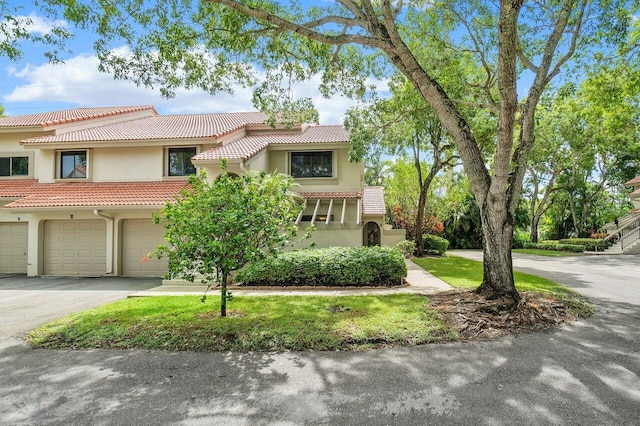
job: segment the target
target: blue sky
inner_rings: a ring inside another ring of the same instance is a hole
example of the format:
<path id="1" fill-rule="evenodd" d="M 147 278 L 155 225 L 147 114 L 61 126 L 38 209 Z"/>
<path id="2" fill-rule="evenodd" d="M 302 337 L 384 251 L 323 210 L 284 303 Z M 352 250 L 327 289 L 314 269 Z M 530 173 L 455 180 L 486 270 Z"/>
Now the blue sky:
<path id="1" fill-rule="evenodd" d="M 92 51 L 92 35 L 83 33 L 71 27 L 67 27 L 77 35 L 67 44 L 72 54 L 63 57 L 64 64 L 51 65 L 43 55 L 44 50 L 41 46 L 22 44 L 24 55 L 19 61 L 13 62 L 5 57 L 0 57 L 0 103 L 5 107 L 5 115 L 12 116 L 71 108 L 95 106 L 154 105 L 161 114 L 232 112 L 254 110 L 251 101 L 251 89 L 237 88 L 232 96 L 223 92 L 214 96 L 200 91 L 178 91 L 174 99 L 163 99 L 158 91 L 137 87 L 130 82 L 113 80 L 111 76 L 97 71 L 98 62 Z M 300 96 L 312 97 L 319 112 L 321 124 L 341 124 L 346 110 L 356 102 L 337 96 L 329 100 L 322 98 L 317 89 L 319 79 L 299 86 L 295 89 Z M 41 34 L 47 31 L 51 24 L 23 2 L 19 3 L 25 6 L 23 11 L 34 23 L 32 30 Z"/>

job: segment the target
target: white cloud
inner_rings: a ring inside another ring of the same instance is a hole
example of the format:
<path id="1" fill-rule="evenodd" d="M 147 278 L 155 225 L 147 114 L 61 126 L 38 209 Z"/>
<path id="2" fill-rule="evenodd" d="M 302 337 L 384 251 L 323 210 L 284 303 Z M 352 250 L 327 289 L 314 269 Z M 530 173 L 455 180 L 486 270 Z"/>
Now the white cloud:
<path id="1" fill-rule="evenodd" d="M 175 99 L 163 99 L 157 91 L 136 86 L 128 81 L 115 80 L 109 75 L 97 71 L 98 61 L 94 55 L 79 55 L 66 60 L 64 64 L 56 64 L 28 65 L 20 69 L 8 68 L 8 75 L 19 82 L 10 93 L 4 95 L 3 100 L 9 113 L 13 104 L 34 102 L 63 103 L 80 106 L 153 105 L 163 114 L 227 112 L 248 111 L 253 110 L 251 89 L 239 87 L 235 89 L 233 94 L 221 93 L 212 96 L 200 90 L 177 90 Z M 320 124 L 341 124 L 347 109 L 356 104 L 353 100 L 339 96 L 326 99 L 321 96 L 317 88 L 320 82 L 319 77 L 297 85 L 294 89 L 294 95 L 302 97 L 311 97 L 320 114 Z"/>
<path id="2" fill-rule="evenodd" d="M 42 35 L 50 33 L 55 27 L 66 28 L 67 26 L 66 21 L 60 20 L 52 21 L 37 15 L 34 13 L 29 14 L 31 15 L 26 16 L 24 15 L 16 16 L 17 20 L 25 25 L 26 29 L 31 33 Z"/>

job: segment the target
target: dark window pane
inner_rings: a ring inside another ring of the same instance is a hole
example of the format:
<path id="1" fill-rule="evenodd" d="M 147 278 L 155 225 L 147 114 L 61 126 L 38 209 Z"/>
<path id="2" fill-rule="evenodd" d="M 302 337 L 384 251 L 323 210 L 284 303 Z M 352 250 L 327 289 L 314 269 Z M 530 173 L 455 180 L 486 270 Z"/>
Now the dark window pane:
<path id="1" fill-rule="evenodd" d="M 326 151 L 324 152 L 291 152 L 291 175 L 296 178 L 317 177 L 332 177 L 332 151 Z"/>
<path id="2" fill-rule="evenodd" d="M 169 163 L 168 168 L 169 176 L 187 176 L 196 173 L 196 167 L 191 163 L 191 159 L 196 153 L 196 147 L 188 147 L 186 148 L 170 148 L 168 158 Z"/>
<path id="3" fill-rule="evenodd" d="M 11 174 L 11 167 L 10 169 L 11 163 L 11 158 L 9 157 L 0 157 L 0 176 L 10 176 Z"/>
<path id="4" fill-rule="evenodd" d="M 12 175 L 19 175 L 21 176 L 28 175 L 28 157 L 12 157 Z"/>
<path id="5" fill-rule="evenodd" d="M 86 152 L 84 151 L 61 152 L 61 178 L 86 178 L 87 171 L 86 156 Z"/>

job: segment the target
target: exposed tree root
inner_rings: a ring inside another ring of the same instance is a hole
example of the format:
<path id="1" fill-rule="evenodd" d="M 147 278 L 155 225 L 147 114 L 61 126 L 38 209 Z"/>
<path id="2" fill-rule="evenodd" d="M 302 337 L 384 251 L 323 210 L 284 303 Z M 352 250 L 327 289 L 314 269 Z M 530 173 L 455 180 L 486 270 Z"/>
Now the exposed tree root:
<path id="1" fill-rule="evenodd" d="M 455 290 L 434 295 L 430 297 L 431 307 L 442 312 L 444 319 L 452 325 L 460 334 L 461 340 L 478 340 L 495 339 L 507 335 L 524 332 L 549 330 L 556 327 L 560 324 L 574 319 L 568 306 L 552 297 L 537 293 L 521 292 L 521 300 L 516 304 L 509 298 L 496 299 L 490 300 L 472 290 Z"/>

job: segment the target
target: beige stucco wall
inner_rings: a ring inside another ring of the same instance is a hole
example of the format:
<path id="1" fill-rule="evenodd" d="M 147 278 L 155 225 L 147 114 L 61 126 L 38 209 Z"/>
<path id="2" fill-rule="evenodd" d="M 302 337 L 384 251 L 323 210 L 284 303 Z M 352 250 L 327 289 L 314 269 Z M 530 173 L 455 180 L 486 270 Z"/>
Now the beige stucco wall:
<path id="1" fill-rule="evenodd" d="M 284 173 L 289 173 L 289 153 L 292 151 L 325 151 L 330 150 L 334 152 L 335 178 L 314 178 L 296 179 L 296 183 L 300 185 L 300 191 L 305 192 L 330 191 L 361 191 L 363 186 L 364 172 L 364 165 L 361 163 L 350 163 L 348 160 L 348 147 L 342 148 L 337 148 L 333 146 L 324 147 L 318 143 L 285 148 L 278 146 L 269 149 L 269 164 L 272 170 L 277 170 Z"/>
<path id="2" fill-rule="evenodd" d="M 269 166 L 269 157 L 267 152 L 268 151 L 264 150 L 259 153 L 245 163 L 245 166 L 250 170 L 259 171 L 272 172 Z"/>
<path id="3" fill-rule="evenodd" d="M 362 246 L 362 228 L 358 226 L 351 228 L 330 228 L 316 229 L 312 234 L 311 238 L 300 242 L 294 245 L 294 248 L 305 248 L 310 247 L 312 243 L 315 243 L 315 247 L 321 248 L 347 246 L 350 247 L 357 247 Z M 303 236 L 306 231 L 306 225 L 300 227 L 299 235 Z"/>
<path id="4" fill-rule="evenodd" d="M 159 146 L 153 146 L 151 147 L 121 148 L 95 148 L 91 150 L 90 164 L 91 168 L 89 172 L 92 181 L 96 182 L 109 181 L 147 181 L 162 180 L 164 171 L 164 149 Z"/>

